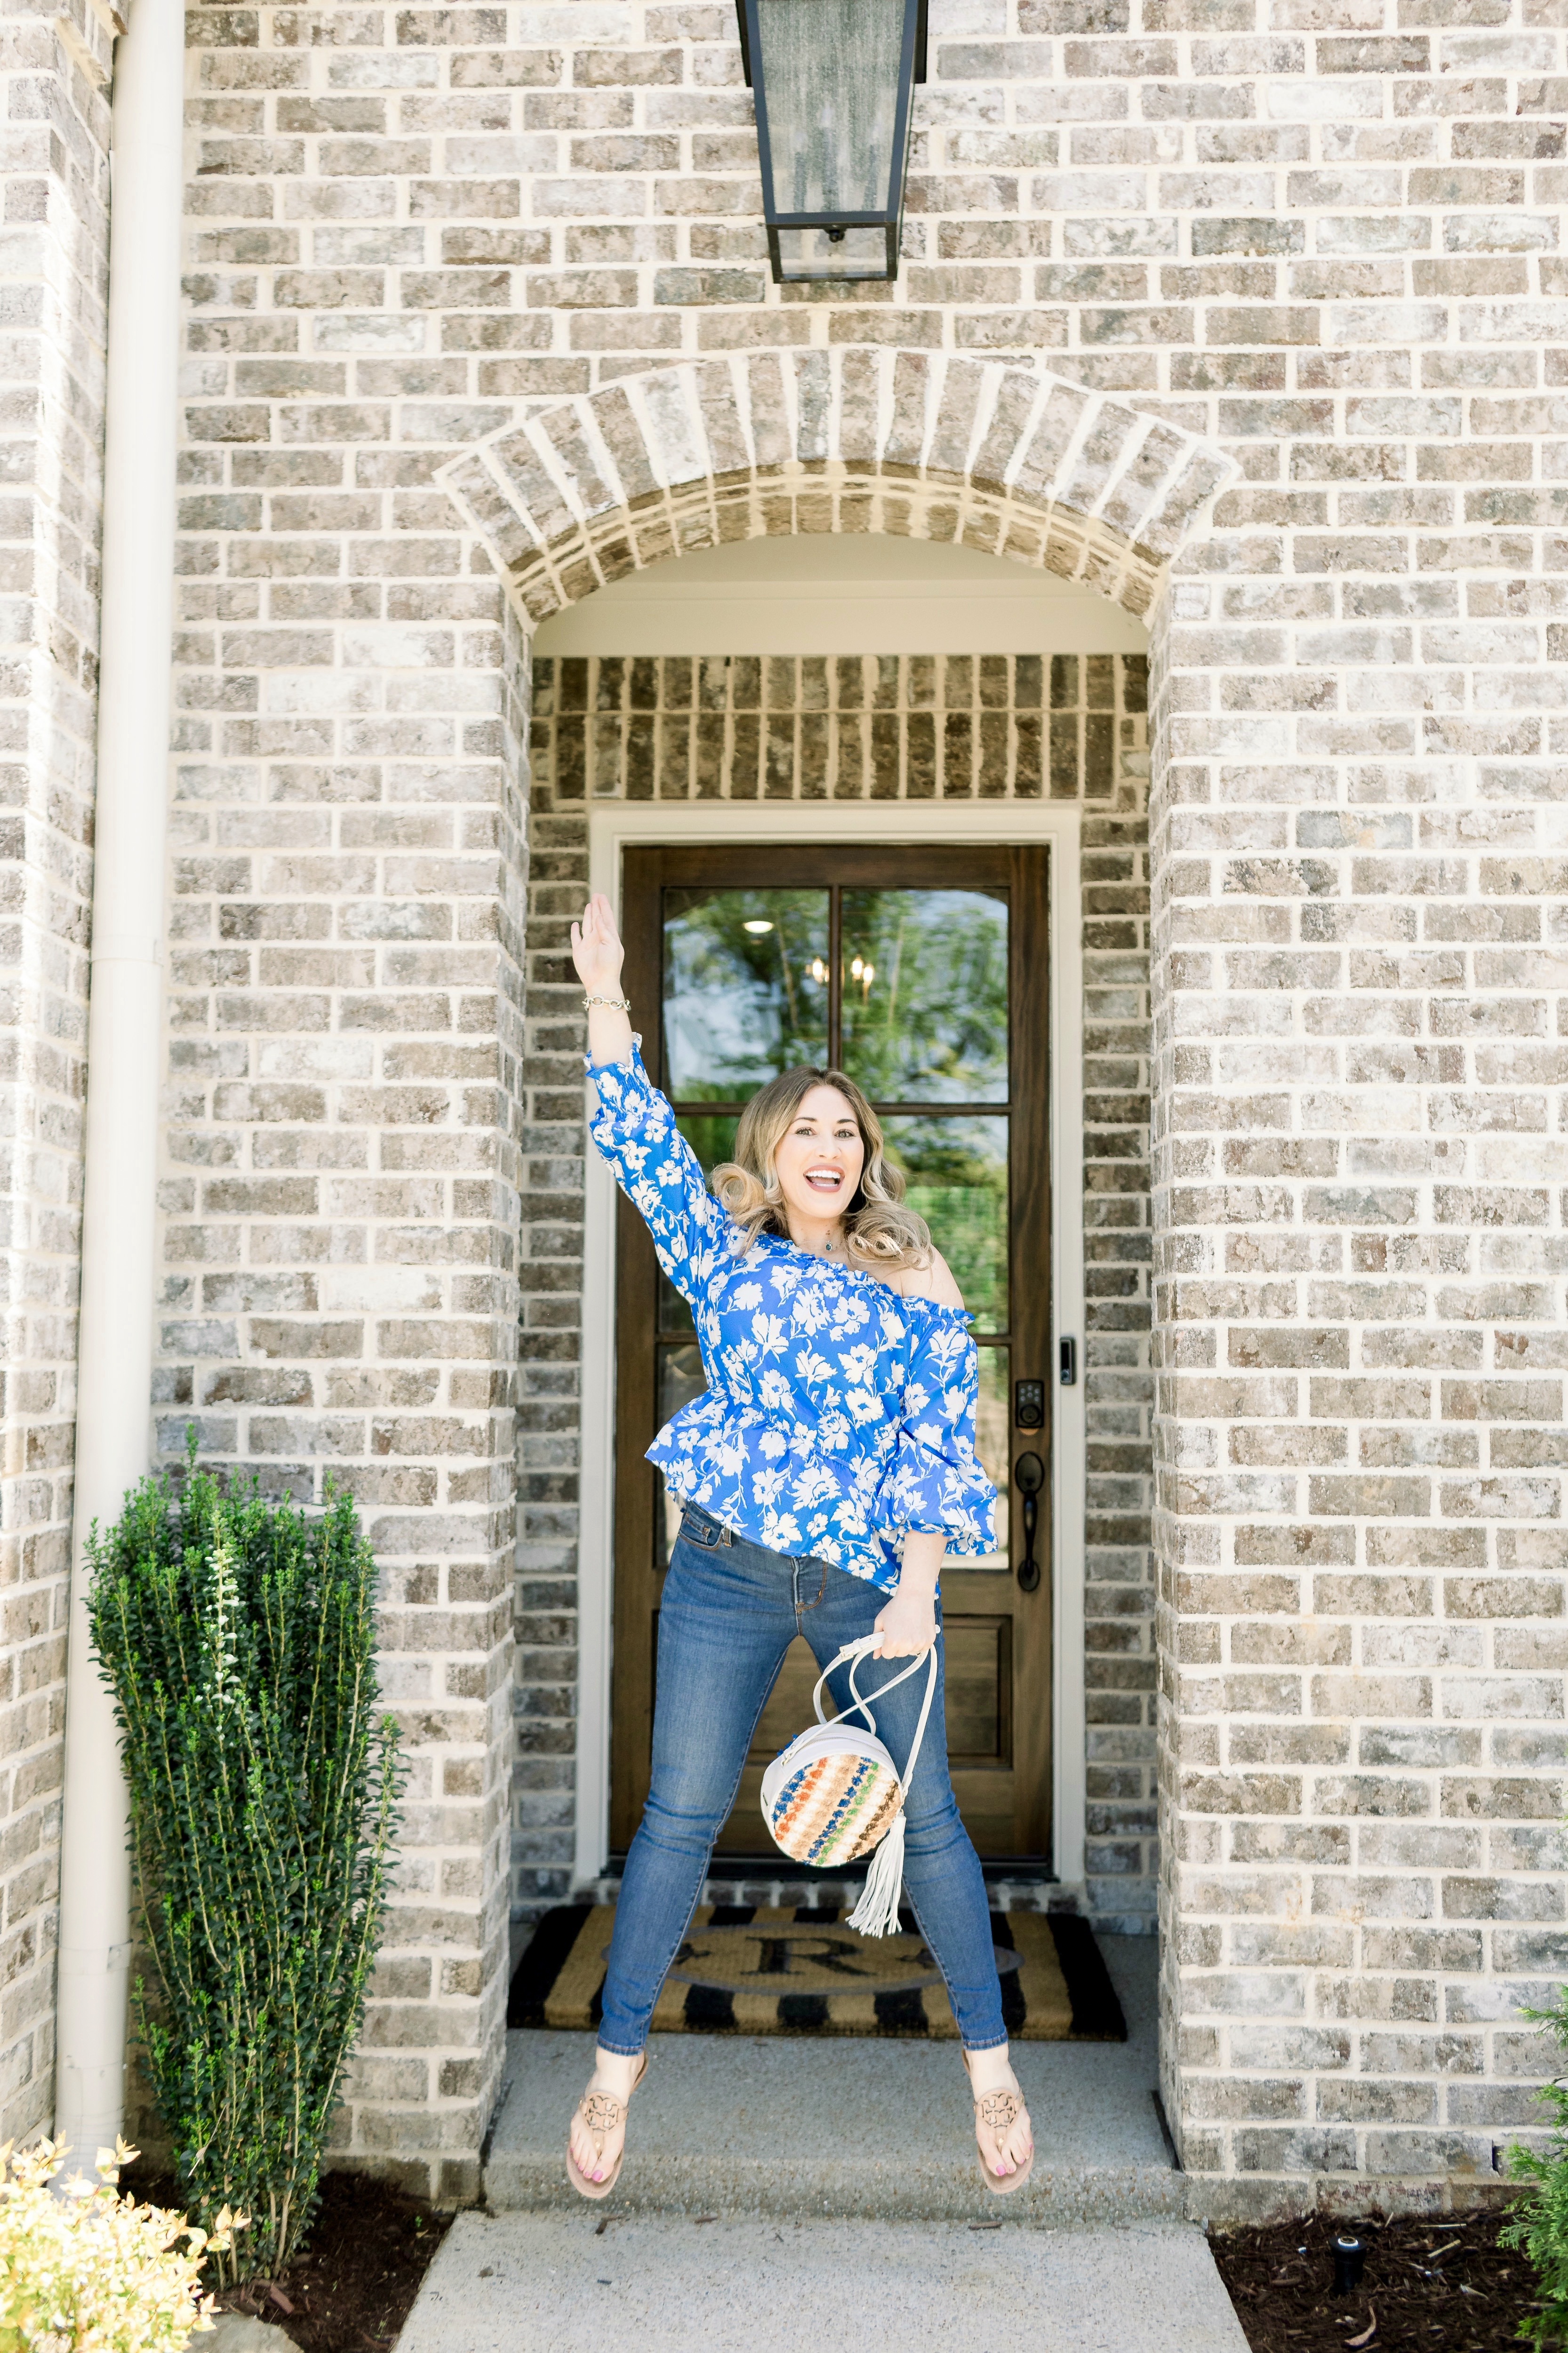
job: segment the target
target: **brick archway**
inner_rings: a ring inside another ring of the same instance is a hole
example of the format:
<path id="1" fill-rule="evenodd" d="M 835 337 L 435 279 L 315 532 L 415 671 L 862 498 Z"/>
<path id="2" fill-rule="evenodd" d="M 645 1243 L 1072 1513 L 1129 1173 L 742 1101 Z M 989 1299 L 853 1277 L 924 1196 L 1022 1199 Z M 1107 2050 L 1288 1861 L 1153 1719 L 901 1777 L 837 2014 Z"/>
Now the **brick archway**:
<path id="1" fill-rule="evenodd" d="M 882 534 L 963 543 L 1082 583 L 1139 617 L 1169 611 L 1160 591 L 1171 563 L 1235 468 L 1214 446 L 1113 398 L 1003 364 L 930 353 L 850 347 L 718 358 L 630 376 L 595 394 L 557 401 L 478 445 L 438 477 L 504 576 L 523 632 L 627 573 L 721 543 L 793 534 Z M 692 661 L 648 664 L 633 710 L 626 677 L 575 681 L 570 712 L 547 662 L 529 752 L 531 859 L 525 932 L 531 955 L 524 1021 L 538 1020 L 537 1068 L 558 1117 L 577 1008 L 563 966 L 563 882 L 590 875 L 590 811 L 637 799 L 632 744 L 659 745 L 658 800 L 689 797 L 661 748 L 718 727 L 711 800 L 754 802 L 758 779 L 740 782 L 746 719 L 733 678 L 717 722 L 695 712 Z M 1047 714 L 1008 666 L 1003 709 L 948 718 L 932 733 L 981 743 L 1049 730 L 1048 799 L 1088 827 L 1095 854 L 1093 905 L 1076 878 L 1089 962 L 1141 950 L 1146 927 L 1142 888 L 1149 748 L 1142 659 L 1135 685 L 1118 660 L 1053 666 Z M 542 1480 L 537 1545 L 529 1544 L 529 1478 L 520 1470 L 524 1549 L 555 1573 L 570 1552 L 577 1599 L 571 1706 L 589 1726 L 571 1765 L 559 1749 L 563 1692 L 541 1694 L 552 1733 L 531 1753 L 521 1902 L 568 1891 L 553 1843 L 532 1834 L 540 1806 L 574 1806 L 578 1880 L 600 1868 L 610 1590 L 602 1463 L 571 1486 L 569 1535 L 556 1525 L 563 1448 L 581 1454 L 587 1429 L 553 1391 L 536 1425 L 521 1407 L 522 1461 L 536 1438 L 552 1467 Z M 563 1322 L 561 1207 L 552 1199 L 542 1219 L 542 1329 L 597 1330 L 605 1302 L 584 1298 Z M 808 816 L 805 716 L 769 720 L 769 805 L 797 798 Z M 1120 1130 L 1084 1145 L 1084 1192 L 1112 1183 L 1122 1192 L 1139 1152 Z M 1041 765 L 990 752 L 1002 765 L 976 797 L 1043 806 Z M 1094 1499 L 1096 1542 L 1121 1543 L 1121 1490 Z M 1123 1671 L 1129 1578 L 1151 1604 L 1144 1638 L 1152 1643 L 1152 1584 L 1117 1565 Z M 831 726 L 862 740 L 836 666 Z M 599 1396 L 610 1342 L 601 1329 L 581 1380 Z M 902 686 L 888 729 L 933 725 L 929 713 L 906 716 Z M 953 807 L 972 787 L 947 781 L 945 765 L 934 798 Z M 592 710 L 593 777 L 574 753 Z M 904 784 L 874 797 L 890 818 L 913 767 L 904 761 Z M 866 787 L 835 776 L 838 813 Z M 1131 1914 L 1122 1860 L 1112 1897 Z M 769 712 L 782 711 L 780 681 L 769 675 Z M 1087 1812 L 1080 1786 L 1076 1808 L 1080 1850 Z M 1074 1678 L 1085 1689 L 1081 1627 Z M 1118 1155 L 1113 1172 L 1092 1156 L 1102 1148 Z M 526 1229 L 521 1261 L 536 1262 Z M 599 1259 L 584 1233 L 583 1261 Z"/>
<path id="2" fill-rule="evenodd" d="M 629 571 L 722 542 L 797 533 L 871 533 L 963 543 L 1085 583 L 1139 616 L 1151 610 L 1167 564 L 1236 466 L 1211 444 L 1111 396 L 1005 364 L 908 350 L 847 347 L 715 358 L 637 375 L 549 406 L 484 441 L 438 477 L 486 542 L 531 626 Z"/>

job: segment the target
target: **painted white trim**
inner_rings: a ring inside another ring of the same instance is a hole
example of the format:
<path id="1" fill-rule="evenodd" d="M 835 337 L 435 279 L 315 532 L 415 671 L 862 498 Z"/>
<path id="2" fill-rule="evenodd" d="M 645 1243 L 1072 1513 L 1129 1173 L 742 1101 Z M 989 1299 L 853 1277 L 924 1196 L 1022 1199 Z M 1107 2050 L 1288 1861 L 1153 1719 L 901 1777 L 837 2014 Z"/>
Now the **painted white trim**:
<path id="1" fill-rule="evenodd" d="M 747 841 L 1047 843 L 1051 849 L 1049 955 L 1052 1115 L 1054 1325 L 1047 1374 L 1055 1388 L 1053 1839 L 1056 1873 L 1064 1884 L 1080 1886 L 1084 1874 L 1086 1788 L 1084 1607 L 1085 1459 L 1083 1150 L 1083 1005 L 1079 806 L 1076 804 L 784 806 L 616 804 L 589 810 L 589 882 L 619 907 L 623 851 L 638 845 Z M 597 1155 L 590 1150 L 585 1198 L 579 1616 L 581 1677 L 577 1735 L 576 1876 L 581 1883 L 599 1876 L 608 1853 L 614 1373 L 614 1185 Z M 1065 1335 L 1079 1342 L 1079 1381 L 1068 1389 L 1055 1381 L 1058 1341 Z"/>
<path id="2" fill-rule="evenodd" d="M 91 1646 L 86 1606 L 90 1527 L 111 1525 L 150 1461 L 163 964 L 163 959 L 174 607 L 184 103 L 187 59 L 183 0 L 138 0 L 115 50 L 94 858 L 70 1609 L 67 1667 L 54 2133 L 72 2147 L 71 2170 L 90 2168 L 95 2149 L 113 2146 L 123 2123 L 127 1986 L 132 1944 L 127 1806 L 112 1697 Z"/>
<path id="3" fill-rule="evenodd" d="M 955 655 L 1145 652 L 1149 635 L 1142 620 L 1097 590 L 1023 564 L 962 545 L 880 536 L 833 533 L 739 541 L 670 559 L 616 580 L 552 616 L 541 626 L 534 643 L 535 657 Z"/>
<path id="4" fill-rule="evenodd" d="M 988 584 L 967 584 L 963 595 L 867 582 L 847 592 L 838 583 L 768 591 L 747 582 L 656 602 L 647 596 L 612 603 L 615 589 L 596 591 L 542 625 L 534 642 L 535 656 L 702 657 L 758 655 L 796 657 L 1037 654 L 1044 644 L 1053 654 L 1143 653 L 1148 647 L 1148 632 L 1139 618 L 1092 591 L 1077 599 L 998 593 Z M 624 586 L 639 586 L 652 575 L 637 574 Z"/>

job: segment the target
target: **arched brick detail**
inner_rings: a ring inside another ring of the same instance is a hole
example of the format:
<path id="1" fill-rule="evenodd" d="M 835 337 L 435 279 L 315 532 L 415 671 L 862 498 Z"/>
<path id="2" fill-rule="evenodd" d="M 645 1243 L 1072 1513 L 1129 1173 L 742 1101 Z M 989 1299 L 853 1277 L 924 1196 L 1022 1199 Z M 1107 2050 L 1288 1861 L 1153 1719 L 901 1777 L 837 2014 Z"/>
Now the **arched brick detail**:
<path id="1" fill-rule="evenodd" d="M 725 541 L 800 533 L 879 533 L 964 543 L 1086 583 L 1139 616 L 1151 608 L 1164 567 L 1205 505 L 1237 470 L 1211 444 L 1111 396 L 1020 369 L 926 352 L 847 346 L 718 358 L 630 377 L 551 406 L 491 438 L 442 472 L 441 480 L 484 537 L 534 623 L 632 570 Z"/>

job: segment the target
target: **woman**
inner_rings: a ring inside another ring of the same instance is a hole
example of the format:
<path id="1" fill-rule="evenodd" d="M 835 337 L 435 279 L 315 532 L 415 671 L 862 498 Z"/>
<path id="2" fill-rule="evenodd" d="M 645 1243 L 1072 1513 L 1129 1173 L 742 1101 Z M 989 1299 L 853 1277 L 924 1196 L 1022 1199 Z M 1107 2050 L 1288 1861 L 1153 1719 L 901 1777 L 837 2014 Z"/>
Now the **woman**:
<path id="1" fill-rule="evenodd" d="M 573 960 L 584 986 L 598 1109 L 590 1132 L 650 1229 L 661 1267 L 691 1304 L 710 1389 L 677 1415 L 648 1451 L 685 1511 L 661 1596 L 651 1788 L 626 1866 L 604 1989 L 595 2073 L 571 2124 L 567 2169 L 584 2197 L 607 2195 L 623 2162 L 627 2103 L 644 2070 L 650 2015 L 700 1895 L 714 1839 L 730 1811 L 757 1722 L 794 1636 L 804 1632 L 820 1663 L 875 1630 L 880 1658 L 921 1658 L 940 1639 L 938 1575 L 944 1554 L 989 1550 L 995 1495 L 973 1452 L 978 1366 L 958 1288 L 921 1219 L 900 1206 L 903 1180 L 883 1165 L 880 1126 L 858 1087 L 837 1072 L 794 1070 L 760 1090 L 740 1120 L 735 1162 L 715 1170 L 711 1194 L 666 1101 L 644 1073 L 619 982 L 624 954 L 608 899 L 595 894 L 572 930 Z M 986 2186 L 1002 2193 L 1023 2186 L 1033 2160 L 1030 2124 L 1009 2059 L 983 1875 L 950 1788 L 941 1683 L 905 1805 L 904 1892 L 945 1982 L 962 2040 Z M 897 1761 L 908 1755 L 926 1678 L 914 1676 L 876 1707 L 877 1728 Z"/>

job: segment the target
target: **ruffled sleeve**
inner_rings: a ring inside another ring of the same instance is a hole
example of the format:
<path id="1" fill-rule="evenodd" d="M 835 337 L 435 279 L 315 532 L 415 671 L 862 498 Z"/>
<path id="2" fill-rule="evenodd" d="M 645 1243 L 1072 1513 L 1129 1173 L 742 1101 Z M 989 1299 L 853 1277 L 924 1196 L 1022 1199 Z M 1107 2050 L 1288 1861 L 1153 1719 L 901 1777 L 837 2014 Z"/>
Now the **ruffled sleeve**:
<path id="1" fill-rule="evenodd" d="M 968 1557 L 993 1550 L 996 1492 L 981 1467 L 975 1450 L 978 1374 L 977 1351 L 959 1312 L 919 1300 L 904 1303 L 912 1328 L 913 1345 L 902 1421 L 884 1494 L 890 1524 L 911 1532 L 945 1534 L 950 1554 Z"/>
<path id="2" fill-rule="evenodd" d="M 699 1160 L 679 1131 L 670 1103 L 652 1083 L 635 1048 L 629 1064 L 586 1062 L 599 1100 L 589 1127 L 593 1140 L 649 1229 L 661 1268 L 684 1296 L 694 1302 L 710 1276 L 729 1221 L 708 1189 Z"/>

